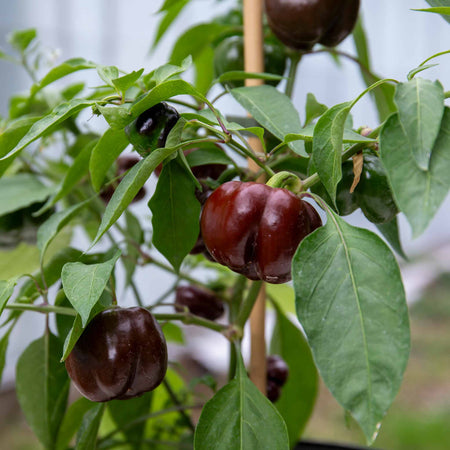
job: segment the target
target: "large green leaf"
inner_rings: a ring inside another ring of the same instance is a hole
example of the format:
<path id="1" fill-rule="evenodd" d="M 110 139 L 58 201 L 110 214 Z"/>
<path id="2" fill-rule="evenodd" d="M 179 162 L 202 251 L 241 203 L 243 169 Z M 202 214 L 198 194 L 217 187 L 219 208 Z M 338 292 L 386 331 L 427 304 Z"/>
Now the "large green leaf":
<path id="1" fill-rule="evenodd" d="M 168 147 L 156 149 L 147 157 L 132 167 L 119 184 L 107 206 L 100 225 L 99 229 L 92 245 L 94 245 L 103 235 L 119 218 L 126 208 L 131 202 L 150 176 L 153 171 L 164 159 L 177 150 L 177 147 L 172 148 Z"/>
<path id="2" fill-rule="evenodd" d="M 0 216 L 23 208 L 31 205 L 37 202 L 41 202 L 47 198 L 54 189 L 55 188 L 44 185 L 37 176 L 27 173 L 19 173 L 10 177 L 4 177 L 0 179 L 0 190 L 1 194 L 0 199 Z"/>
<path id="3" fill-rule="evenodd" d="M 7 128 L 0 133 L 0 156 L 4 156 L 8 154 L 18 143 L 26 134 L 31 127 L 35 122 L 39 120 L 39 117 L 23 117 L 14 120 L 9 123 Z"/>
<path id="4" fill-rule="evenodd" d="M 94 403 L 92 407 L 86 412 L 84 416 L 80 427 L 78 431 L 77 436 L 75 450 L 91 450 L 96 448 L 97 437 L 101 419 L 103 415 L 105 408 L 105 403 Z"/>
<path id="5" fill-rule="evenodd" d="M 89 169 L 91 176 L 92 184 L 95 190 L 99 191 L 104 181 L 108 170 L 120 154 L 129 144 L 128 140 L 123 129 L 115 129 L 109 128 L 103 135 L 97 143 L 92 152 L 89 164 Z"/>
<path id="6" fill-rule="evenodd" d="M 350 412 L 360 425 L 369 443 L 375 439 L 382 419 L 390 406 L 399 388 L 408 359 L 410 346 L 408 312 L 399 267 L 392 253 L 379 236 L 367 230 L 351 226 L 329 210 L 327 224 L 316 230 L 302 241 L 293 259 L 292 273 L 296 299 L 297 315 L 305 331 L 317 366 L 325 383 L 333 395 L 344 408 Z"/>
<path id="7" fill-rule="evenodd" d="M 81 397 L 73 403 L 70 406 L 67 410 L 58 432 L 55 450 L 67 450 L 68 447 L 73 438 L 81 426 L 84 415 L 90 410 L 99 404 L 92 402 L 85 398 Z"/>
<path id="8" fill-rule="evenodd" d="M 113 270 L 115 264 L 121 253 L 117 252 L 111 259 L 103 263 L 93 264 L 84 264 L 80 262 L 70 263 L 65 264 L 61 273 L 61 279 L 64 291 L 72 305 L 80 315 L 82 320 L 82 326 L 85 327 L 87 323 L 92 309 L 98 301 L 104 290 Z"/>
<path id="9" fill-rule="evenodd" d="M 320 178 L 329 195 L 334 203 L 336 194 L 336 188 L 342 176 L 341 163 L 343 138 L 345 123 L 352 105 L 351 102 L 346 102 L 334 106 L 326 111 L 319 119 L 314 129 L 313 144 L 313 160 Z"/>
<path id="10" fill-rule="evenodd" d="M 16 369 L 16 386 L 17 396 L 23 412 L 28 423 L 45 448 L 51 450 L 55 448 L 56 438 L 66 407 L 69 388 L 69 379 L 64 365 L 59 362 L 58 356 L 61 351 L 61 342 L 49 332 L 46 335 L 30 344 L 19 358 Z"/>
<path id="11" fill-rule="evenodd" d="M 282 416 L 287 426 L 291 447 L 296 444 L 313 410 L 318 390 L 318 375 L 309 346 L 303 334 L 283 313 L 280 308 L 276 305 L 277 321 L 273 333 L 271 345 L 271 353 L 280 355 L 289 366 L 289 374 L 287 382 L 282 388 L 280 397 L 275 405 Z"/>
<path id="12" fill-rule="evenodd" d="M 143 396 L 127 400 L 126 402 L 119 400 L 115 400 L 108 402 L 109 411 L 117 427 L 122 429 L 127 441 L 132 447 L 133 449 L 140 450 L 145 429 L 146 424 L 144 420 L 133 425 L 132 422 L 137 419 L 148 414 L 149 414 L 152 397 L 152 392 L 146 392 Z"/>
<path id="13" fill-rule="evenodd" d="M 89 201 L 87 200 L 83 202 L 72 206 L 67 209 L 54 214 L 39 227 L 37 235 L 37 246 L 40 252 L 40 260 L 42 264 L 46 250 L 51 242 L 63 227 L 72 220 Z"/>
<path id="14" fill-rule="evenodd" d="M 255 386 L 248 377 L 241 356 L 238 355 L 237 369 L 235 378 L 225 386 L 210 400 L 205 404 L 196 429 L 194 445 L 195 450 L 275 450 L 289 450 L 289 440 L 286 425 L 275 407 Z"/>
<path id="15" fill-rule="evenodd" d="M 390 222 L 384 223 L 379 223 L 375 224 L 378 229 L 393 249 L 402 257 L 406 260 L 408 259 L 403 249 L 401 242 L 397 215 Z"/>
<path id="16" fill-rule="evenodd" d="M 13 156 L 40 137 L 50 128 L 62 122 L 68 118 L 76 114 L 83 109 L 93 105 L 95 102 L 91 100 L 81 99 L 74 99 L 68 102 L 58 105 L 52 112 L 33 124 L 29 131 L 7 155 L 0 158 L 0 161 Z"/>
<path id="17" fill-rule="evenodd" d="M 397 114 L 391 116 L 382 128 L 380 135 L 380 150 L 382 162 L 385 167 L 396 203 L 400 209 L 406 216 L 412 228 L 415 238 L 425 230 L 447 195 L 450 188 L 450 157 L 448 149 L 450 148 L 450 108 L 446 107 L 441 128 L 431 153 L 429 170 L 423 171 L 417 165 L 411 150 L 408 139 L 400 122 Z"/>
<path id="18" fill-rule="evenodd" d="M 236 100 L 253 116 L 255 120 L 279 139 L 283 141 L 286 135 L 292 133 L 297 133 L 301 128 L 299 115 L 297 111 L 289 98 L 272 86 L 262 85 L 263 86 L 243 87 L 232 89 L 231 93 Z M 308 156 L 304 148 L 303 142 L 291 142 L 289 145 L 294 151 L 302 156 Z"/>
<path id="19" fill-rule="evenodd" d="M 155 193 L 149 202 L 149 206 L 152 212 L 153 238 L 153 244 L 168 260 L 177 271 L 184 258 L 194 246 L 199 234 L 199 221 L 201 206 L 195 195 L 195 185 L 187 172 L 180 165 L 177 160 L 171 160 L 162 170 Z"/>
<path id="20" fill-rule="evenodd" d="M 398 107 L 398 115 L 402 126 L 408 138 L 415 161 L 422 170 L 427 170 L 429 166 L 429 162 L 432 150 L 440 129 L 441 122 L 444 112 L 444 93 L 442 85 L 438 81 L 434 82 L 420 78 L 414 78 L 406 83 L 398 84 L 395 95 L 395 101 Z"/>

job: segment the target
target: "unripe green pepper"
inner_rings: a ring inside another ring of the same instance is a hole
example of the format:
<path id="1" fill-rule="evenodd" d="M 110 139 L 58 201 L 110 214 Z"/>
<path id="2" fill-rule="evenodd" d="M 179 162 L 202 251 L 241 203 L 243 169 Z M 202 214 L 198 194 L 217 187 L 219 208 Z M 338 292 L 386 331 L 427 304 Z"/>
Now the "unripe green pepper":
<path id="1" fill-rule="evenodd" d="M 353 183 L 354 176 L 353 171 L 353 165 L 352 161 L 347 161 L 342 164 L 342 178 L 337 186 L 336 199 L 337 213 L 341 216 L 345 216 L 354 212 L 358 207 L 357 195 L 354 193 L 350 193 L 350 189 Z M 311 191 L 321 197 L 325 202 L 331 206 L 333 206 L 332 202 L 325 188 L 321 182 L 311 187 Z"/>
<path id="2" fill-rule="evenodd" d="M 242 36 L 233 36 L 223 40 L 215 49 L 214 62 L 214 68 L 215 76 L 217 77 L 226 72 L 235 71 L 244 71 L 244 45 Z M 286 69 L 286 56 L 284 47 L 275 41 L 271 42 L 267 41 L 264 44 L 264 72 L 282 76 Z M 244 80 L 225 81 L 224 86 L 235 88 L 244 86 Z M 266 83 L 273 86 L 277 86 L 280 80 L 267 80 Z"/>
<path id="3" fill-rule="evenodd" d="M 358 203 L 361 209 L 368 220 L 373 223 L 386 223 L 391 221 L 399 211 L 397 205 L 395 204 L 385 170 L 379 158 L 375 155 L 368 152 L 364 152 L 364 163 L 360 181 L 355 191 Z"/>
<path id="4" fill-rule="evenodd" d="M 266 13 L 269 25 L 275 35 L 287 46 L 299 51 L 308 51 L 317 43 L 330 47 L 336 46 L 348 36 L 352 31 L 357 19 L 360 0 L 265 0 Z"/>

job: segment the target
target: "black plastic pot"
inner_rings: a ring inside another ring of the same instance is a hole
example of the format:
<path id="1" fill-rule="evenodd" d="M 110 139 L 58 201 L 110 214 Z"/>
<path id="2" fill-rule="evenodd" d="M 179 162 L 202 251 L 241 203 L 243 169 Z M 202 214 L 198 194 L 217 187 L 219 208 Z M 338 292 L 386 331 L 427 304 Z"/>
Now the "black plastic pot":
<path id="1" fill-rule="evenodd" d="M 363 447 L 348 445 L 342 445 L 329 443 L 317 442 L 305 440 L 300 442 L 295 446 L 293 450 L 368 450 L 368 447 Z M 369 450 L 377 450 L 372 448 Z"/>

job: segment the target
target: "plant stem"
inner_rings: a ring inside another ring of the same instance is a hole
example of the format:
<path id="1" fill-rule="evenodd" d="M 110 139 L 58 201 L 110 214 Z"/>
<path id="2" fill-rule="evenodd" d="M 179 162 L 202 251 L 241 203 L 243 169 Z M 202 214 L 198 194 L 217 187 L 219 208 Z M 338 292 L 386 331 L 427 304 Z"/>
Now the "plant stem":
<path id="1" fill-rule="evenodd" d="M 198 325 L 218 332 L 223 333 L 228 330 L 229 330 L 229 326 L 220 324 L 215 322 L 192 314 L 188 312 L 181 312 L 179 313 L 157 313 L 153 314 L 156 320 L 161 321 L 168 320 L 166 321 L 171 321 L 175 320 L 180 321 L 186 324 Z"/>
<path id="2" fill-rule="evenodd" d="M 262 285 L 262 281 L 253 281 L 249 291 L 246 298 L 242 301 L 241 307 L 235 322 L 235 325 L 241 329 L 243 329 L 245 324 L 247 321 L 253 308 L 254 304 L 257 299 L 260 290 Z"/>
<path id="3" fill-rule="evenodd" d="M 286 86 L 285 93 L 289 98 L 292 98 L 293 92 L 293 91 L 295 84 L 296 75 L 299 63 L 302 55 L 298 52 L 292 52 L 290 56 L 290 63 L 288 79 Z"/>
<path id="4" fill-rule="evenodd" d="M 51 313 L 62 314 L 60 315 L 76 316 L 77 314 L 75 310 L 71 308 L 48 305 L 41 305 L 43 306 L 18 303 L 10 303 L 5 306 L 5 309 L 24 311 L 32 311 L 46 314 Z"/>
<path id="5" fill-rule="evenodd" d="M 272 169 L 264 164 L 254 153 L 250 151 L 244 146 L 239 143 L 233 139 L 232 138 L 228 145 L 234 146 L 240 150 L 244 155 L 252 160 L 260 167 L 264 170 L 269 177 L 272 177 L 275 173 Z"/>
<path id="6" fill-rule="evenodd" d="M 164 378 L 163 383 L 163 385 L 172 401 L 176 406 L 180 406 L 182 405 L 176 394 L 173 390 L 166 378 Z M 180 416 L 182 417 L 189 428 L 193 431 L 195 431 L 195 427 L 190 416 L 187 415 L 184 409 L 180 409 L 179 412 Z"/>

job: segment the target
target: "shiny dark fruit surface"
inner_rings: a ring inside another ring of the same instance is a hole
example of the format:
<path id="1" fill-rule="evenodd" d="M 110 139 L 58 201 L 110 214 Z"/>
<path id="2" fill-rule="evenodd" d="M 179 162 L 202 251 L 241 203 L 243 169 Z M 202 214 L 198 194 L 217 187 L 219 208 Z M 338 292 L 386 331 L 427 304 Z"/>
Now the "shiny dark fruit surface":
<path id="1" fill-rule="evenodd" d="M 292 258 L 301 240 L 322 224 L 320 218 L 312 206 L 301 200 L 286 189 L 273 188 L 260 183 L 231 181 L 220 186 L 213 192 L 204 205 L 201 218 L 201 233 L 207 249 L 216 261 L 234 271 L 254 280 L 262 280 L 272 283 L 283 283 L 291 279 L 291 264 Z"/>
<path id="2" fill-rule="evenodd" d="M 150 312 L 141 307 L 107 309 L 96 316 L 88 325 L 65 362 L 66 368 L 70 377 L 77 388 L 85 397 L 92 401 L 103 402 L 115 399 L 127 399 L 139 396 L 146 392 L 154 389 L 163 381 L 167 368 L 167 348 L 164 336 L 159 325 Z"/>
<path id="3" fill-rule="evenodd" d="M 224 312 L 224 306 L 222 301 L 212 293 L 193 285 L 188 286 L 179 286 L 176 290 L 175 309 L 180 312 L 182 312 L 186 306 L 192 314 L 211 320 L 215 320 L 222 316 Z"/>
<path id="4" fill-rule="evenodd" d="M 357 19 L 360 0 L 265 0 L 266 16 L 270 27 L 275 35 L 287 46 L 300 51 L 308 51 L 317 43 L 330 47 L 336 46 L 346 38 L 352 31 Z"/>
<path id="5" fill-rule="evenodd" d="M 267 357 L 267 378 L 280 386 L 280 387 L 284 385 L 288 379 L 289 371 L 288 365 L 286 363 L 280 356 L 276 355 L 271 355 Z"/>

